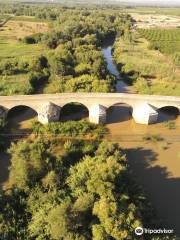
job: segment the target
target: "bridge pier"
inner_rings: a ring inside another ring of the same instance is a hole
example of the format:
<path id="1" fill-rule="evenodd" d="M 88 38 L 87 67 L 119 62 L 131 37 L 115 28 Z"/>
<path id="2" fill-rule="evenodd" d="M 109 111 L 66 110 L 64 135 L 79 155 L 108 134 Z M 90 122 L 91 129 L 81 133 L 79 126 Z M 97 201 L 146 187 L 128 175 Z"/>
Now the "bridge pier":
<path id="1" fill-rule="evenodd" d="M 154 107 L 147 103 L 145 103 L 141 105 L 140 106 L 134 107 L 132 115 L 136 123 L 145 124 L 147 125 L 150 124 L 157 122 L 158 114 L 158 113 Z"/>
<path id="2" fill-rule="evenodd" d="M 97 104 L 93 106 L 89 109 L 89 121 L 93 123 L 100 124 L 105 124 L 106 122 L 106 108 L 103 106 L 99 104 Z"/>
<path id="3" fill-rule="evenodd" d="M 46 124 L 50 122 L 54 122 L 59 120 L 60 112 L 60 107 L 50 102 L 45 103 L 39 110 L 38 113 L 38 121 L 42 123 L 42 124 Z"/>

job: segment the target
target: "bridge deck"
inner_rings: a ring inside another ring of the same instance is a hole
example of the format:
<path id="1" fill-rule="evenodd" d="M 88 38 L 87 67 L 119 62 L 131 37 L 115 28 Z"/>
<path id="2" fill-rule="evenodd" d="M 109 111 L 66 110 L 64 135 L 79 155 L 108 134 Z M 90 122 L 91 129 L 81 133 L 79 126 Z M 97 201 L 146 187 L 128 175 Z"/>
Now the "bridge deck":
<path id="1" fill-rule="evenodd" d="M 180 102 L 180 97 L 176 96 L 172 96 L 152 95 L 146 95 L 138 94 L 118 93 L 60 93 L 58 94 L 42 94 L 28 95 L 24 95 L 4 96 L 0 96 L 0 101 L 19 100 L 27 99 L 28 100 L 34 100 L 53 99 L 57 99 L 64 98 L 62 99 L 69 98 L 88 98 L 92 99 L 97 98 L 120 98 L 133 99 L 152 100 L 156 100 L 163 101 L 161 100 L 170 101 L 176 101 Z"/>

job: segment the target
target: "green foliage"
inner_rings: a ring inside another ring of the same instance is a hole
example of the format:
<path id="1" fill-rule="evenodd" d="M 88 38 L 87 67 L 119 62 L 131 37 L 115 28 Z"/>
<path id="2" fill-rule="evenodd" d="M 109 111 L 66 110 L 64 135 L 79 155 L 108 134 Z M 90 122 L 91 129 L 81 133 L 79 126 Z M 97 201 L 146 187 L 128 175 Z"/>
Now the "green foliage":
<path id="1" fill-rule="evenodd" d="M 173 55 L 173 59 L 174 63 L 178 66 L 180 66 L 180 52 L 178 52 Z"/>
<path id="2" fill-rule="evenodd" d="M 34 34 L 33 34 L 29 36 L 24 37 L 23 42 L 27 44 L 35 44 L 39 43 L 42 39 L 43 34 L 41 33 L 36 33 Z"/>
<path id="3" fill-rule="evenodd" d="M 164 127 L 166 127 L 170 130 L 176 129 L 176 125 L 174 121 L 166 121 L 164 125 L 166 126 Z"/>
<path id="4" fill-rule="evenodd" d="M 0 239 L 2 240 L 13 239 L 11 240 L 20 239 L 27 240 L 28 238 L 28 234 L 27 227 L 28 219 L 29 217 L 27 212 L 25 211 L 26 207 L 26 197 L 24 193 L 16 189 L 12 189 L 8 192 L 10 193 L 1 192 L 0 195 Z"/>
<path id="5" fill-rule="evenodd" d="M 45 170 L 45 162 L 48 161 L 48 157 L 46 151 L 46 147 L 47 149 L 48 145 L 42 141 L 38 140 L 34 142 L 33 143 L 26 141 L 18 143 L 18 145 L 12 144 L 11 148 L 10 148 L 9 152 L 12 156 L 12 163 L 11 168 L 10 181 L 14 184 L 20 189 L 28 189 L 29 186 L 37 181 L 43 174 Z"/>
<path id="6" fill-rule="evenodd" d="M 80 77 L 72 78 L 66 82 L 64 88 L 66 92 L 109 92 L 111 89 L 111 82 L 107 80 L 97 80 L 96 77 L 89 75 L 85 74 L 87 75 L 81 75 Z"/>
<path id="7" fill-rule="evenodd" d="M 85 120 L 80 120 L 82 121 L 78 121 L 58 122 L 53 122 L 46 125 L 42 125 L 42 124 L 38 122 L 34 122 L 33 125 L 33 133 L 37 134 L 49 134 L 63 136 L 83 136 L 87 135 L 91 136 L 100 137 L 106 133 L 106 131 L 105 127 L 91 123 Z"/>
<path id="8" fill-rule="evenodd" d="M 7 60 L 2 60 L 0 63 L 0 73 L 3 75 L 12 75 L 16 72 L 17 68 L 17 63 L 13 61 Z"/>
<path id="9" fill-rule="evenodd" d="M 134 87 L 137 92 L 141 92 L 140 91 L 144 94 L 149 94 L 151 93 L 150 91 L 150 87 L 149 89 L 148 83 L 143 77 L 139 77 L 135 82 Z"/>

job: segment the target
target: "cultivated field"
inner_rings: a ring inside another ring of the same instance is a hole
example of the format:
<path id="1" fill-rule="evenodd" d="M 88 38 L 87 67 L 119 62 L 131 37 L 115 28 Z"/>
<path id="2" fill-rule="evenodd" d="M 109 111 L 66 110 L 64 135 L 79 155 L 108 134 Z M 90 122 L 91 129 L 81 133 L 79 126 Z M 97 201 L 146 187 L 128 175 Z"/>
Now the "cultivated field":
<path id="1" fill-rule="evenodd" d="M 180 29 L 139 29 L 139 31 L 143 37 L 145 37 L 151 44 L 151 48 L 158 50 L 159 50 L 163 53 L 168 54 L 173 54 L 180 51 Z"/>

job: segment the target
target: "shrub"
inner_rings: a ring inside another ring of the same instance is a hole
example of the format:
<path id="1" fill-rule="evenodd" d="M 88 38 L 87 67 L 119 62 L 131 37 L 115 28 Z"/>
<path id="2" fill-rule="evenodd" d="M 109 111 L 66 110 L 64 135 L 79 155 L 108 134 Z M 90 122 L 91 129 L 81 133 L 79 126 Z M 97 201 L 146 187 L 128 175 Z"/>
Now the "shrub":
<path id="1" fill-rule="evenodd" d="M 15 73 L 17 70 L 17 62 L 15 61 L 6 60 L 2 60 L 0 63 L 0 73 L 4 75 L 10 75 L 15 74 Z"/>
<path id="2" fill-rule="evenodd" d="M 88 135 L 97 137 L 101 137 L 102 135 L 106 133 L 106 129 L 102 126 L 91 123 L 85 120 L 81 120 L 79 121 L 58 122 L 52 122 L 48 124 L 44 125 L 38 122 L 34 122 L 32 127 L 33 129 L 33 133 L 38 135 L 39 134 L 50 134 L 64 136 L 70 136 L 74 137 L 79 135 L 81 136 Z"/>
<path id="3" fill-rule="evenodd" d="M 36 33 L 34 34 L 33 34 L 29 36 L 24 37 L 23 42 L 27 44 L 35 44 L 41 41 L 42 39 L 43 34 L 41 33 Z"/>
<path id="4" fill-rule="evenodd" d="M 151 135 L 148 134 L 144 136 L 143 139 L 144 141 L 148 141 L 157 142 L 165 140 L 160 136 L 155 134 L 153 135 Z"/>
<path id="5" fill-rule="evenodd" d="M 166 121 L 164 125 L 166 126 L 164 127 L 166 127 L 170 130 L 176 129 L 176 125 L 175 122 L 171 121 Z"/>

